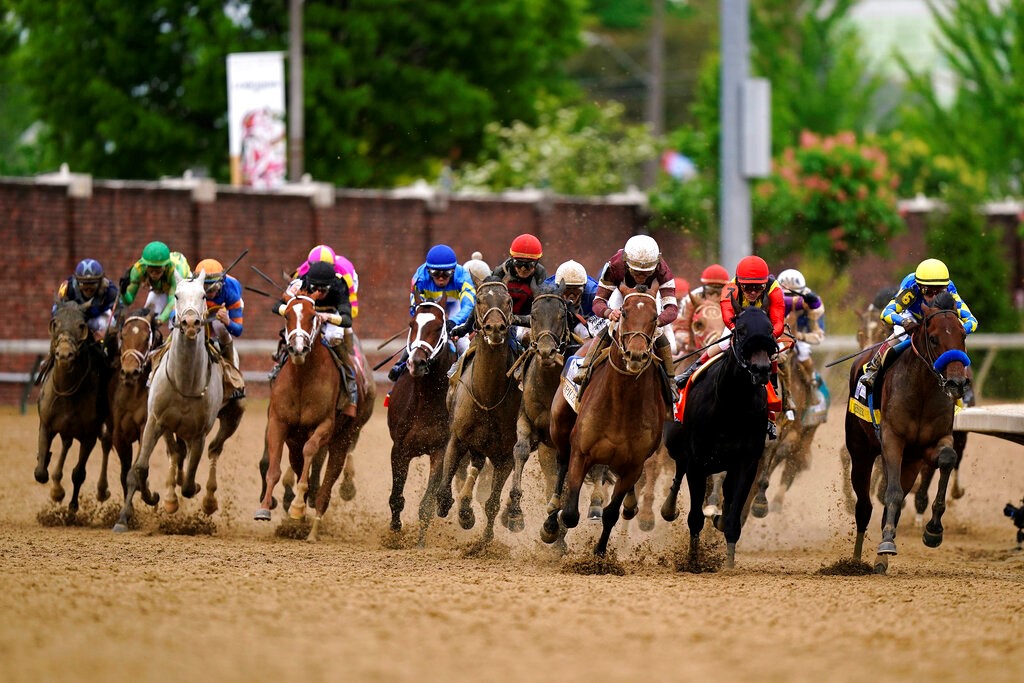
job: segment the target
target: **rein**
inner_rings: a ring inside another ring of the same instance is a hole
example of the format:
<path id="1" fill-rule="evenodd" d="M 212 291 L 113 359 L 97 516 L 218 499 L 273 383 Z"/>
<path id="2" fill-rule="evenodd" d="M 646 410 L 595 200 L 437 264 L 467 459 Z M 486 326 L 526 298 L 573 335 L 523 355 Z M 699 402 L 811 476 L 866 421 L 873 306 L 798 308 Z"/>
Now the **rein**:
<path id="1" fill-rule="evenodd" d="M 410 357 L 415 350 L 422 349 L 427 355 L 427 361 L 432 362 L 448 344 L 448 336 L 446 324 L 446 313 L 444 307 L 434 301 L 424 301 L 416 306 L 417 316 L 420 308 L 424 307 L 435 308 L 440 312 L 440 320 L 441 326 L 439 338 L 434 345 L 421 338 L 422 325 L 417 324 L 416 329 L 417 334 L 416 338 L 412 339 L 413 328 L 409 330 L 407 337 L 406 352 Z"/>
<path id="2" fill-rule="evenodd" d="M 320 318 L 314 314 L 312 317 L 312 330 L 308 332 L 299 325 L 294 329 L 285 329 L 285 340 L 286 346 L 292 346 L 293 339 L 300 338 L 306 341 L 308 348 L 312 349 L 316 337 L 320 330 L 321 324 Z M 287 309 L 291 309 L 294 302 L 307 301 L 315 307 L 315 302 L 309 297 L 302 295 L 293 295 L 287 303 Z"/>
<path id="3" fill-rule="evenodd" d="M 511 309 L 507 312 L 502 308 L 493 306 L 484 311 L 483 316 L 476 312 L 477 327 L 482 330 L 486 320 L 492 312 L 498 312 L 506 326 L 510 326 L 511 322 Z M 482 283 L 477 290 L 478 294 L 482 293 L 485 288 L 492 287 L 501 287 L 507 294 L 508 290 L 507 285 L 503 282 L 495 281 Z M 476 301 L 481 301 L 479 295 Z"/>
<path id="4" fill-rule="evenodd" d="M 965 367 L 970 365 L 969 357 L 963 352 L 957 349 L 949 350 L 935 357 L 927 330 L 928 321 L 940 315 L 947 314 L 955 316 L 959 325 L 959 317 L 955 310 L 941 309 L 930 313 L 922 320 L 919 329 L 923 331 L 925 351 L 921 353 L 916 344 L 917 334 L 911 335 L 910 344 L 915 356 L 921 359 L 927 365 L 929 370 L 937 379 L 941 387 L 945 390 L 948 379 L 943 374 L 944 369 L 949 363 L 958 361 L 963 363 Z"/>
<path id="5" fill-rule="evenodd" d="M 119 339 L 121 343 L 122 350 L 120 355 L 122 368 L 124 367 L 126 359 L 136 359 L 140 367 L 144 366 L 150 356 L 153 340 L 153 328 L 148 318 L 140 316 L 133 316 L 126 319 L 121 325 L 121 329 L 119 332 Z M 137 349 L 131 348 L 125 349 L 123 342 L 124 327 L 129 323 L 134 321 L 145 323 L 149 331 L 147 335 L 148 344 L 145 353 Z"/>

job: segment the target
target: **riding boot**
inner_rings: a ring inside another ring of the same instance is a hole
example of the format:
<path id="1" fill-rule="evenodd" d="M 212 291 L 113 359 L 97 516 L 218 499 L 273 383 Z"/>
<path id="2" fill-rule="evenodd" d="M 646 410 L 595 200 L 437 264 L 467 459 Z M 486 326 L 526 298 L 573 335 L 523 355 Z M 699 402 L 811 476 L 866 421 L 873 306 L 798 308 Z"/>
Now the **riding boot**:
<path id="1" fill-rule="evenodd" d="M 340 390 L 336 408 L 341 412 L 350 417 L 354 417 L 358 398 L 358 390 L 356 385 L 354 373 L 349 365 L 345 363 L 342 353 L 342 341 L 338 340 L 333 344 L 327 346 L 340 372 L 343 385 L 343 391 Z"/>
<path id="2" fill-rule="evenodd" d="M 674 380 L 677 388 L 682 389 L 687 383 L 692 376 L 709 358 L 706 352 L 705 352 L 682 373 L 676 376 Z"/>
<path id="3" fill-rule="evenodd" d="M 388 379 L 393 382 L 397 381 L 405 370 L 407 364 L 407 360 L 409 356 L 408 349 L 402 351 L 402 353 L 398 361 L 390 370 L 388 374 Z"/>
<path id="4" fill-rule="evenodd" d="M 578 396 L 582 396 L 584 390 L 589 381 L 592 374 L 593 366 L 602 351 L 610 341 L 609 336 L 608 327 L 606 326 L 600 331 L 588 350 L 586 357 L 580 365 L 575 380 L 579 387 Z"/>
<path id="5" fill-rule="evenodd" d="M 35 386 L 39 386 L 53 365 L 54 359 L 52 351 L 50 351 L 41 363 L 39 367 L 33 383 Z"/>
<path id="6" fill-rule="evenodd" d="M 678 400 L 678 393 L 673 378 L 672 371 L 674 367 L 674 361 L 671 346 L 666 338 L 663 336 L 658 338 L 656 345 L 656 350 L 660 359 L 660 374 L 662 381 L 663 392 L 666 403 L 670 410 Z"/>
<path id="7" fill-rule="evenodd" d="M 225 393 L 227 400 L 237 400 L 245 397 L 245 386 L 244 379 L 236 362 L 233 346 L 233 340 L 229 335 L 227 338 L 221 340 L 221 352 L 225 383 L 225 388 L 231 390 Z"/>
<path id="8" fill-rule="evenodd" d="M 268 375 L 268 379 L 271 383 L 275 380 L 288 356 L 283 336 L 283 333 L 279 340 L 278 347 L 274 354 L 270 357 L 275 361 L 275 364 Z"/>
<path id="9" fill-rule="evenodd" d="M 864 368 L 864 373 L 858 382 L 869 392 L 873 390 L 876 377 L 881 365 L 882 355 L 880 348 L 871 358 Z"/>

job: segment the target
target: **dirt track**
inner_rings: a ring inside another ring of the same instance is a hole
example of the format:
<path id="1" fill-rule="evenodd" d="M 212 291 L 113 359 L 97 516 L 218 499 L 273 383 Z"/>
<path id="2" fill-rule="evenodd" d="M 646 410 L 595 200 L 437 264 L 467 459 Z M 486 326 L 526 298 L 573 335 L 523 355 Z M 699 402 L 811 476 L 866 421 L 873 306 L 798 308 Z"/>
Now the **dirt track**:
<path id="1" fill-rule="evenodd" d="M 818 570 L 851 554 L 853 522 L 842 503 L 837 453 L 842 439 L 841 414 L 835 408 L 815 441 L 812 468 L 798 479 L 783 511 L 749 523 L 739 544 L 736 570 L 696 575 L 676 572 L 674 562 L 687 537 L 683 519 L 643 534 L 632 521 L 625 537 L 617 531 L 611 542 L 626 575 L 582 575 L 564 571 L 572 560 L 588 556 L 598 527 L 585 521 L 569 536 L 571 556 L 561 561 L 537 540 L 542 504 L 535 462 L 529 463 L 531 485 L 524 499 L 528 529 L 517 536 L 499 528 L 496 547 L 483 558 L 465 558 L 463 550 L 481 528 L 463 532 L 452 518 L 434 521 L 426 550 L 382 548 L 388 514 L 390 440 L 380 405 L 356 453 L 358 497 L 350 503 L 334 498 L 320 545 L 276 537 L 280 512 L 269 525 L 251 521 L 259 491 L 256 466 L 262 447 L 265 403 L 254 402 L 221 460 L 215 536 L 169 536 L 156 530 L 156 516 L 147 513 L 145 529 L 117 536 L 106 527 L 44 528 L 36 516 L 48 509 L 48 489 L 33 482 L 37 416 L 0 411 L 0 540 L 0 681 L 201 680 L 506 681 L 691 680 L 821 681 L 920 680 L 1021 681 L 1024 675 L 1024 553 L 1014 550 L 1012 523 L 1001 514 L 1004 504 L 1024 496 L 1024 447 L 972 435 L 961 477 L 968 493 L 945 513 L 946 540 L 936 551 L 923 547 L 910 510 L 905 516 L 888 576 L 826 576 Z M 416 464 L 407 486 L 406 529 L 413 528 L 427 465 Z M 167 461 L 154 456 L 151 480 L 160 491 Z M 94 454 L 84 492 L 93 499 L 99 460 Z M 879 538 L 877 505 L 865 549 L 873 550 Z M 111 464 L 113 496 L 120 496 L 116 464 Z M 198 510 L 199 500 L 184 502 L 182 515 Z M 70 489 L 72 460 L 65 468 L 64 484 Z"/>

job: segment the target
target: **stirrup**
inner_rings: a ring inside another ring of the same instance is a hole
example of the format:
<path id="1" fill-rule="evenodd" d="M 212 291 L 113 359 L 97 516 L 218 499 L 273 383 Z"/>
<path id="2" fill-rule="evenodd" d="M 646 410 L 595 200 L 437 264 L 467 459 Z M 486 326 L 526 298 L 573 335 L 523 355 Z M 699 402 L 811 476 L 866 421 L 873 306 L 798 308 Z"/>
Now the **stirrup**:
<path id="1" fill-rule="evenodd" d="M 771 421 L 768 421 L 767 431 L 768 439 L 771 440 L 776 440 L 778 437 L 778 428 L 775 422 Z"/>
<path id="2" fill-rule="evenodd" d="M 873 390 L 876 377 L 878 371 L 868 371 L 863 374 L 859 380 L 859 383 L 869 390 Z"/>

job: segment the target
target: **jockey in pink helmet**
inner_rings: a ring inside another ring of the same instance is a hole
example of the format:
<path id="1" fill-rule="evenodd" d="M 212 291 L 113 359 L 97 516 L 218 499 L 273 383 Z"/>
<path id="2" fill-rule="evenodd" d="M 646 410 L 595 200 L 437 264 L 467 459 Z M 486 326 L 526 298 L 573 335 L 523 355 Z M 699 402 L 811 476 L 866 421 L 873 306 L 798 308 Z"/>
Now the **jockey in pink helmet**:
<path id="1" fill-rule="evenodd" d="M 295 278 L 301 277 L 306 274 L 313 263 L 320 262 L 332 263 L 336 273 L 344 279 L 349 288 L 349 298 L 352 310 L 352 318 L 357 317 L 359 310 L 357 294 L 358 290 L 358 275 L 352 263 L 345 257 L 336 253 L 330 246 L 321 244 L 313 248 L 309 253 L 306 261 L 299 266 L 295 273 Z"/>

